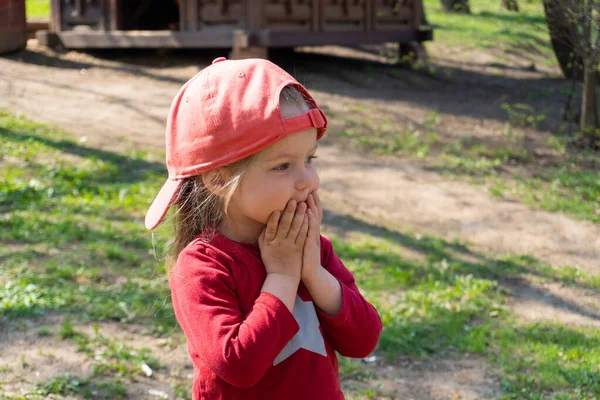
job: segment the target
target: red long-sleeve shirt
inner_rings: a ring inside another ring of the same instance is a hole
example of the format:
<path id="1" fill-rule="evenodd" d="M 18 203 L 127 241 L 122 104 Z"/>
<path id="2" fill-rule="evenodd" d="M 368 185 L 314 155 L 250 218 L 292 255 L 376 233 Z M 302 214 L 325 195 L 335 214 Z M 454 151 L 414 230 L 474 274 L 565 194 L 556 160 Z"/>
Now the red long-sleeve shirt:
<path id="1" fill-rule="evenodd" d="M 361 358 L 371 353 L 378 342 L 382 326 L 378 313 L 361 295 L 351 274 L 336 255 L 328 238 L 321 236 L 321 264 L 341 283 L 342 309 L 336 316 L 329 316 L 314 306 L 310 294 L 304 285 L 300 283 L 293 313 L 276 297 L 269 293 L 260 293 L 267 274 L 257 245 L 235 242 L 218 233 L 209 244 L 197 238 L 181 252 L 170 281 L 173 303 L 176 317 L 188 340 L 188 350 L 194 365 L 193 399 L 227 400 L 234 399 L 338 400 L 344 398 L 340 388 L 336 350 L 343 356 Z"/>

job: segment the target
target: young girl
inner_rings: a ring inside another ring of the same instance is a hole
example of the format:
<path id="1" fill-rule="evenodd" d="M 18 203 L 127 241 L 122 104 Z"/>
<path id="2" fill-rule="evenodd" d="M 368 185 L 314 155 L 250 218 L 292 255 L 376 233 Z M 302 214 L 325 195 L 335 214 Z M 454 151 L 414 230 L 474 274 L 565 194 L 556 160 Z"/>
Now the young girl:
<path id="1" fill-rule="evenodd" d="M 231 61 L 220 57 L 186 83 L 173 100 L 167 123 L 167 164 L 169 177 L 147 213 L 145 226 L 151 230 L 159 224 L 172 204 L 176 207 L 173 258 L 176 262 L 169 278 L 175 315 L 188 340 L 188 350 L 194 365 L 193 399 L 303 399 L 318 400 L 343 399 L 338 374 L 336 351 L 343 356 L 361 358 L 372 352 L 378 341 L 382 326 L 377 311 L 362 297 L 351 274 L 336 255 L 329 240 L 320 234 L 322 210 L 318 194 L 319 179 L 313 163 L 318 141 L 328 127 L 326 118 L 306 89 L 279 67 L 263 59 Z"/>

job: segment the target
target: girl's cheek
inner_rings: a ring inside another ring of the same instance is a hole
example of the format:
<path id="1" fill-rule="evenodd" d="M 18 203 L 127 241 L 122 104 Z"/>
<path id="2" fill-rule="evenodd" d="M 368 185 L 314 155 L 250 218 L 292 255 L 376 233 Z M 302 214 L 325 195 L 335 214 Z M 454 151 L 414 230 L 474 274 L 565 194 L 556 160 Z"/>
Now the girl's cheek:
<path id="1" fill-rule="evenodd" d="M 289 191 L 285 185 L 281 185 L 275 182 L 271 182 L 271 184 L 263 187 L 261 193 L 264 197 L 263 196 L 264 201 L 263 205 L 268 211 L 267 221 L 271 213 L 277 211 L 283 211 L 287 205 L 288 202 L 291 197 Z"/>
<path id="2" fill-rule="evenodd" d="M 310 191 L 314 191 L 318 189 L 320 184 L 320 179 L 315 169 L 314 173 L 314 177 L 312 178 L 311 187 L 312 190 Z"/>

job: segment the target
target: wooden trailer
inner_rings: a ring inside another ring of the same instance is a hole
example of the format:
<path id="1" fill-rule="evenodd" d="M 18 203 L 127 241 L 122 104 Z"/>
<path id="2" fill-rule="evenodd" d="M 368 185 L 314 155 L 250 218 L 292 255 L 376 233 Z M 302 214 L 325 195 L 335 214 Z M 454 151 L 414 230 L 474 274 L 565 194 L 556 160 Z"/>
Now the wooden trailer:
<path id="1" fill-rule="evenodd" d="M 344 45 L 365 43 L 396 42 L 402 44 L 416 44 L 432 39 L 432 30 L 422 23 L 424 19 L 422 0 L 51 0 L 51 22 L 49 31 L 38 32 L 38 38 L 42 43 L 51 45 L 53 41 L 59 41 L 68 48 L 233 48 L 233 57 L 242 58 L 248 56 L 266 56 L 266 49 L 274 47 L 288 47 L 310 45 Z"/>

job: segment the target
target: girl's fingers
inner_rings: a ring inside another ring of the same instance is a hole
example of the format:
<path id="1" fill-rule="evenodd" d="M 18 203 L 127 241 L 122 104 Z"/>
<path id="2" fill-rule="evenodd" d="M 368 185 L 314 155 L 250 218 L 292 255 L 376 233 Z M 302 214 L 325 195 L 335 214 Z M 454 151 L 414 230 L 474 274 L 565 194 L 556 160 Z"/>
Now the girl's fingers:
<path id="1" fill-rule="evenodd" d="M 271 241 L 275 238 L 277 231 L 278 223 L 280 215 L 280 211 L 276 211 L 271 214 L 262 235 L 266 241 Z"/>
<path id="2" fill-rule="evenodd" d="M 314 210 L 315 208 L 315 201 L 312 193 L 308 195 L 307 199 L 306 203 L 307 201 L 308 208 Z"/>
<path id="3" fill-rule="evenodd" d="M 309 218 L 307 214 L 304 214 L 303 220 L 297 236 L 296 239 L 296 244 L 303 247 L 307 236 L 307 234 L 309 227 Z"/>
<path id="4" fill-rule="evenodd" d="M 314 202 L 316 206 L 317 214 L 316 214 L 319 221 L 319 222 L 323 222 L 322 221 L 323 214 L 322 207 L 317 191 L 316 191 L 312 193 L 314 201 Z"/>
<path id="5" fill-rule="evenodd" d="M 303 202 L 298 204 L 296 208 L 296 212 L 289 230 L 288 237 L 295 240 L 302 225 L 304 218 L 306 210 L 307 205 Z"/>
<path id="6" fill-rule="evenodd" d="M 316 238 L 319 237 L 319 225 L 320 225 L 314 213 L 310 208 L 307 212 L 309 223 L 308 229 L 307 236 L 311 236 Z"/>
<path id="7" fill-rule="evenodd" d="M 309 207 L 313 212 L 318 221 L 321 222 L 322 212 L 320 208 L 320 202 L 316 191 L 312 193 L 308 196 L 307 204 L 308 202 L 309 206 Z"/>
<path id="8" fill-rule="evenodd" d="M 287 205 L 281 217 L 277 230 L 276 239 L 282 240 L 286 238 L 288 234 L 294 215 L 296 208 L 296 203 L 294 200 L 290 200 Z"/>

